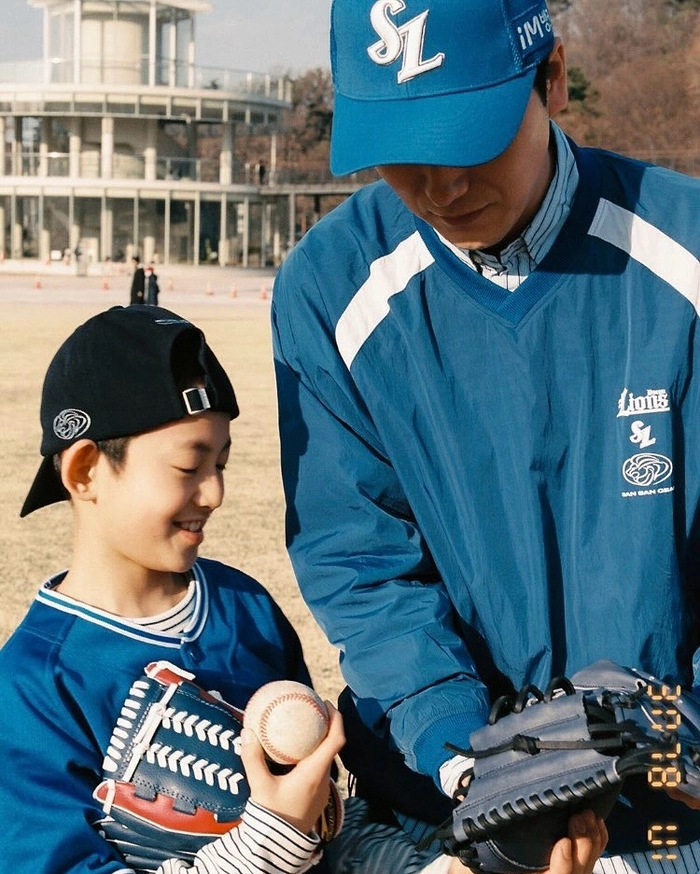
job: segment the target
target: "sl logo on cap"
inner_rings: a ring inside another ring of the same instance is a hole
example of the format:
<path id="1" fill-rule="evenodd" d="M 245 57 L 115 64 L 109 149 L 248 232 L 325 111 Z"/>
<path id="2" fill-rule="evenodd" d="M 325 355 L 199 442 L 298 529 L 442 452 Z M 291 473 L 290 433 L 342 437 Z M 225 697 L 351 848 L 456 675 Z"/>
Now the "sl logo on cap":
<path id="1" fill-rule="evenodd" d="M 397 75 L 397 82 L 401 84 L 423 73 L 441 66 L 445 58 L 445 54 L 441 52 L 426 61 L 422 57 L 427 22 L 428 10 L 418 15 L 398 28 L 390 19 L 389 13 L 395 15 L 406 8 L 406 4 L 401 0 L 379 0 L 372 7 L 370 15 L 371 24 L 376 33 L 380 36 L 380 40 L 366 49 L 372 61 L 382 66 L 391 64 L 403 54 L 403 60 L 401 68 Z"/>

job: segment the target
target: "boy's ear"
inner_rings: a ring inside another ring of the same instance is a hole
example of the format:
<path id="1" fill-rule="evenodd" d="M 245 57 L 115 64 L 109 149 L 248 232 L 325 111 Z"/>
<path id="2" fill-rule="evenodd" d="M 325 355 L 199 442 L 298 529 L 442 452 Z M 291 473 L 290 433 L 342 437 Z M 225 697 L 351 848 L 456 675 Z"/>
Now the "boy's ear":
<path id="1" fill-rule="evenodd" d="M 95 469 L 101 453 L 94 441 L 84 439 L 78 441 L 63 451 L 61 458 L 61 479 L 72 500 L 92 500 L 94 493 Z"/>

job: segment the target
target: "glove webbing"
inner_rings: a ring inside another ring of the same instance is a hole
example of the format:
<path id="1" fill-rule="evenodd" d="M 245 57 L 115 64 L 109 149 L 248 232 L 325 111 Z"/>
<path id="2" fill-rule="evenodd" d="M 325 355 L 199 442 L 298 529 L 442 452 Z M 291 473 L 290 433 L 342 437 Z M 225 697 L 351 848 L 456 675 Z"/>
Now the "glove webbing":
<path id="1" fill-rule="evenodd" d="M 445 742 L 445 747 L 456 754 L 475 759 L 481 759 L 508 751 L 526 752 L 532 755 L 549 750 L 565 750 L 590 749 L 601 751 L 620 748 L 624 738 L 633 739 L 638 742 L 645 741 L 652 747 L 658 744 L 651 744 L 648 737 L 640 732 L 635 723 L 621 723 L 616 725 L 589 726 L 590 735 L 607 735 L 603 737 L 593 737 L 589 740 L 543 740 L 529 735 L 517 734 L 501 744 L 482 750 L 464 749 L 449 742 Z"/>

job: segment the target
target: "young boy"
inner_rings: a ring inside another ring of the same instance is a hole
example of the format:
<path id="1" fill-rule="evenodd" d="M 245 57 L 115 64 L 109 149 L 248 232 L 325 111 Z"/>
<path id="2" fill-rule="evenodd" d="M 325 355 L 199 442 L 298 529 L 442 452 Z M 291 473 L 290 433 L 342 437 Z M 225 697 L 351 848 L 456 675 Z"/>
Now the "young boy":
<path id="1" fill-rule="evenodd" d="M 252 693 L 265 682 L 286 677 L 311 684 L 297 635 L 264 588 L 239 570 L 197 556 L 207 521 L 223 500 L 223 473 L 230 449 L 229 424 L 239 413 L 231 383 L 197 327 L 163 308 L 141 305 L 104 311 L 79 327 L 61 346 L 47 371 L 41 409 L 43 462 L 23 507 L 22 516 L 53 502 L 70 499 L 75 538 L 70 568 L 46 581 L 18 629 L 0 652 L 0 819 L 3 831 L 2 869 L 8 872 L 113 874 L 129 870 L 118 853 L 95 828 L 104 813 L 92 794 L 101 777 L 103 756 L 129 687 L 150 661 L 167 660 L 194 674 L 197 682 L 242 710 Z M 251 794 L 239 827 L 206 847 L 207 861 L 195 859 L 196 869 L 256 872 L 305 870 L 318 857 L 319 839 L 312 830 L 326 802 L 331 765 L 344 740 L 340 716 L 333 709 L 329 736 L 305 763 L 282 777 L 270 774 L 256 739 L 244 736 L 242 755 Z M 181 871 L 184 865 L 176 860 L 164 864 L 165 871 Z"/>
<path id="2" fill-rule="evenodd" d="M 102 312 L 79 327 L 61 346 L 48 369 L 41 398 L 42 462 L 21 514 L 69 498 L 73 517 L 74 543 L 70 567 L 45 582 L 24 620 L 0 652 L 0 820 L 3 830 L 2 870 L 16 874 L 117 874 L 131 870 L 98 829 L 105 812 L 92 794 L 102 778 L 102 765 L 120 709 L 132 684 L 149 662 L 166 660 L 195 675 L 197 683 L 242 710 L 258 686 L 281 677 L 311 683 L 297 635 L 264 588 L 240 571 L 198 556 L 206 522 L 223 500 L 223 472 L 230 449 L 229 422 L 239 414 L 232 385 L 198 328 L 167 310 L 143 304 Z M 179 874 L 189 868 L 209 874 L 301 872 L 319 860 L 319 840 L 313 829 L 327 800 L 330 768 L 345 739 L 339 713 L 329 705 L 331 724 L 327 738 L 314 753 L 283 777 L 270 774 L 256 738 L 243 736 L 242 758 L 251 792 L 240 826 L 200 850 L 192 866 L 175 857 L 162 864 L 162 874 Z M 458 860 L 419 852 L 400 829 L 368 822 L 364 802 L 352 798 L 341 837 L 328 846 L 325 861 L 338 871 L 414 874 L 464 870 Z M 588 874 L 603 842 L 595 822 L 584 824 L 565 859 L 559 846 L 551 868 L 553 874 Z"/>

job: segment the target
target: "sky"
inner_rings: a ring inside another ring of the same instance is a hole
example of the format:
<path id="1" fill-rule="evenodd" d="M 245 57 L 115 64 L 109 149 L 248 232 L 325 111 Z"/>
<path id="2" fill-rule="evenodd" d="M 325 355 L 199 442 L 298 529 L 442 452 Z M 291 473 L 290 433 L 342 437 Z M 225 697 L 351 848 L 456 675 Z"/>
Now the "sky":
<path id="1" fill-rule="evenodd" d="M 328 67 L 328 24 L 330 0 L 212 0 L 212 12 L 197 15 L 196 34 L 196 61 L 197 65 L 274 74 L 288 73 L 295 74 L 316 67 Z M 0 62 L 34 60 L 41 57 L 43 10 L 30 6 L 27 0 L 1 0 L 4 26 L 0 29 Z"/>

